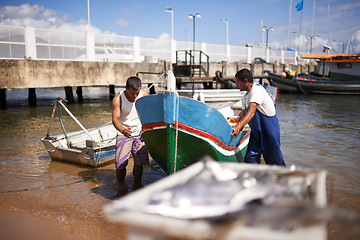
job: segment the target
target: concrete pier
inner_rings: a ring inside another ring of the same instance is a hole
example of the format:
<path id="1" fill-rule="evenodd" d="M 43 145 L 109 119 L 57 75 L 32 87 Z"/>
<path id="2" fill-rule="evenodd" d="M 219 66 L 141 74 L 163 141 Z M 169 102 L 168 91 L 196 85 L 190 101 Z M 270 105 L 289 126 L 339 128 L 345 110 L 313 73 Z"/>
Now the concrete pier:
<path id="1" fill-rule="evenodd" d="M 28 60 L 0 60 L 0 108 L 6 108 L 6 89 L 21 88 L 29 88 L 29 106 L 36 106 L 36 88 L 44 88 L 65 87 L 66 97 L 70 102 L 74 102 L 74 97 L 71 88 L 76 86 L 77 90 L 78 101 L 82 101 L 82 91 L 81 87 L 102 86 L 109 86 L 109 93 L 111 100 L 115 93 L 115 85 L 125 85 L 127 77 L 134 76 L 139 72 L 154 73 L 160 73 L 170 69 L 170 62 L 146 63 L 105 62 L 75 61 L 58 61 Z M 243 68 L 247 68 L 251 70 L 254 75 L 263 75 L 265 69 L 273 72 L 280 73 L 284 70 L 285 66 L 277 64 L 252 64 L 237 62 L 222 62 L 220 63 L 211 63 L 209 67 L 209 75 L 213 77 L 216 71 L 221 71 L 224 78 L 228 77 L 233 78 L 236 72 Z M 159 74 L 140 74 L 143 83 L 149 86 L 152 84 L 164 84 L 164 78 L 159 78 Z M 286 66 L 294 70 L 300 68 L 300 72 L 310 72 L 312 66 Z M 209 85 L 213 85 L 212 81 Z M 150 91 L 154 92 L 154 88 Z"/>

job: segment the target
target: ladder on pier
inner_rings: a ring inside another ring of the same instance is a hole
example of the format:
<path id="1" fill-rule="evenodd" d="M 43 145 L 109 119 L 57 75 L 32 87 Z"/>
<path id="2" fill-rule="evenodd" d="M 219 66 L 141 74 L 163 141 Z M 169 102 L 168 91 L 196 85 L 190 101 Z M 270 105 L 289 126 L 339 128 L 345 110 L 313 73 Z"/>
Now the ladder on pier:
<path id="1" fill-rule="evenodd" d="M 175 77 L 209 77 L 209 56 L 203 52 L 199 50 L 178 50 L 180 51 L 176 51 L 176 62 L 173 66 L 173 70 Z"/>

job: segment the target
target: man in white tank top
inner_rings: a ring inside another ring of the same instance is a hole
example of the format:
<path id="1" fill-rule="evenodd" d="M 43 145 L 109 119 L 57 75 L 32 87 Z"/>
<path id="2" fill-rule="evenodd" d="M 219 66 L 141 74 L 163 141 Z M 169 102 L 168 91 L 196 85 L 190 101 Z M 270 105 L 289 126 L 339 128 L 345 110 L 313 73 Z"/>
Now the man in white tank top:
<path id="1" fill-rule="evenodd" d="M 126 84 L 126 89 L 115 96 L 112 102 L 112 121 L 114 126 L 118 131 L 115 162 L 116 168 L 116 175 L 117 179 L 120 184 L 120 190 L 127 190 L 124 182 L 126 174 L 126 168 L 131 153 L 133 157 L 134 161 L 133 173 L 134 177 L 134 185 L 133 190 L 141 187 L 142 185 L 141 181 L 143 170 L 143 165 L 149 164 L 149 158 L 147 149 L 141 135 L 141 125 L 135 106 L 135 101 L 139 98 L 148 94 L 143 90 L 141 90 L 141 80 L 137 77 L 128 77 Z M 120 193 L 118 194 L 124 194 L 124 192 Z"/>

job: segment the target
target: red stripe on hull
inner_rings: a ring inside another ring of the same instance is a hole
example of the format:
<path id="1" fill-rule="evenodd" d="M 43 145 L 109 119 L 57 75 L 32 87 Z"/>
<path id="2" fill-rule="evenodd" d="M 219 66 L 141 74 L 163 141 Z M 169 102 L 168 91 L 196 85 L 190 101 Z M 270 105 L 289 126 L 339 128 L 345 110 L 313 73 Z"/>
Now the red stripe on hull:
<path id="1" fill-rule="evenodd" d="M 142 131 L 152 130 L 153 128 L 160 127 L 166 127 L 166 124 L 163 122 L 159 122 L 157 123 L 150 123 L 143 125 L 142 126 Z"/>
<path id="2" fill-rule="evenodd" d="M 221 147 L 227 150 L 231 151 L 236 149 L 236 147 L 248 139 L 250 135 L 246 136 L 237 146 L 230 147 L 223 143 L 220 139 L 213 135 L 209 133 L 190 126 L 183 124 L 179 122 L 178 125 L 178 127 L 182 129 L 193 133 L 204 137 L 211 140 Z M 143 131 L 152 130 L 157 127 L 164 127 L 167 125 L 163 122 L 160 122 L 156 123 L 151 123 L 143 125 L 142 128 Z M 175 129 L 177 122 L 175 121 L 173 123 Z"/>

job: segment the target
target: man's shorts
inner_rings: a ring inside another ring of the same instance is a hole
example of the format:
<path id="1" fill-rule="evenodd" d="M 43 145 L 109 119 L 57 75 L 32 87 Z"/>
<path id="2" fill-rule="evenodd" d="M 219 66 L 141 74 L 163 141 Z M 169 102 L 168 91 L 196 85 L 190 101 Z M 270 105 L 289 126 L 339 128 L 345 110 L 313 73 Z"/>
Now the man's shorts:
<path id="1" fill-rule="evenodd" d="M 115 162 L 116 166 L 116 168 L 122 168 L 120 169 L 126 168 L 130 154 L 131 153 L 133 157 L 134 161 L 134 165 L 144 165 L 149 164 L 149 158 L 147 149 L 145 143 L 144 143 L 141 135 L 137 136 L 132 136 L 129 138 L 125 137 L 122 135 L 118 135 L 117 137 L 116 156 Z"/>

